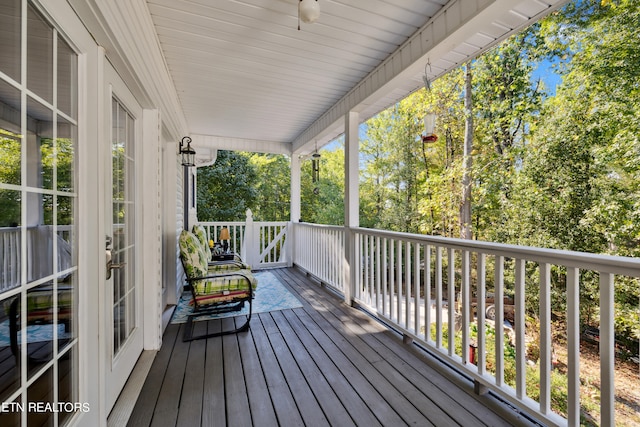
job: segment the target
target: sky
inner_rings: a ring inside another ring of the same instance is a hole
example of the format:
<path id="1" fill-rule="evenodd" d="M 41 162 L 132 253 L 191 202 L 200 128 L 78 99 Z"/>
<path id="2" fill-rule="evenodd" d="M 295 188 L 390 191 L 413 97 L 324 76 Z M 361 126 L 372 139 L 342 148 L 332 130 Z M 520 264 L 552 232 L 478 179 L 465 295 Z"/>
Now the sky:
<path id="1" fill-rule="evenodd" d="M 532 80 L 536 81 L 540 78 L 544 82 L 548 92 L 549 96 L 554 96 L 556 91 L 556 87 L 561 83 L 561 78 L 553 69 L 553 63 L 548 60 L 543 60 L 538 66 L 532 73 Z"/>

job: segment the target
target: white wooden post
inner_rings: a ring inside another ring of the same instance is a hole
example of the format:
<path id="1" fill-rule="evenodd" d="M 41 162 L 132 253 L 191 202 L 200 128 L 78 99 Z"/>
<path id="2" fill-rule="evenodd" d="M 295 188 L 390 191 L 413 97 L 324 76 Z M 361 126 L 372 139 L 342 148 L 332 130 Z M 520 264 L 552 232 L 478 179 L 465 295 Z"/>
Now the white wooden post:
<path id="1" fill-rule="evenodd" d="M 242 253 L 245 262 L 251 266 L 251 268 L 257 268 L 259 264 L 259 233 L 254 223 L 251 209 L 247 209 L 246 213 L 246 217 L 244 239 L 242 245 Z"/>
<path id="2" fill-rule="evenodd" d="M 290 194 L 290 221 L 287 238 L 287 242 L 288 250 L 286 262 L 289 267 L 292 267 L 296 260 L 295 258 L 297 253 L 295 247 L 296 235 L 295 237 L 296 229 L 295 224 L 299 223 L 301 215 L 301 164 L 299 156 L 294 153 L 291 155 L 290 174 L 291 179 Z"/>
<path id="3" fill-rule="evenodd" d="M 359 226 L 359 137 L 358 133 L 359 119 L 359 114 L 355 112 L 348 112 L 345 116 L 345 234 L 346 264 L 345 286 L 344 291 L 346 304 L 351 305 L 354 299 L 358 276 L 356 268 L 357 263 L 356 254 L 356 237 L 354 229 Z"/>

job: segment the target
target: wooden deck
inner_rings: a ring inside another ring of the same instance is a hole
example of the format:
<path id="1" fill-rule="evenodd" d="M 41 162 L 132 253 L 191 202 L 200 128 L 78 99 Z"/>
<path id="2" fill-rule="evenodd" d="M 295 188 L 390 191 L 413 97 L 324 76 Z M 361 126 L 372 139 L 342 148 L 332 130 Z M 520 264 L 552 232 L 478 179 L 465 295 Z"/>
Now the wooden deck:
<path id="1" fill-rule="evenodd" d="M 129 426 L 312 426 L 396 426 L 405 425 L 428 426 L 498 426 L 525 425 L 530 423 L 489 396 L 474 396 L 472 383 L 452 373 L 414 346 L 403 344 L 401 338 L 358 310 L 349 307 L 314 283 L 297 269 L 279 269 L 271 271 L 304 303 L 302 308 L 253 315 L 249 332 L 186 343 L 182 342 L 182 325 L 169 325 L 164 336 L 163 346 L 157 354 L 129 420 Z M 198 327 L 221 328 L 221 321 L 199 322 Z"/>

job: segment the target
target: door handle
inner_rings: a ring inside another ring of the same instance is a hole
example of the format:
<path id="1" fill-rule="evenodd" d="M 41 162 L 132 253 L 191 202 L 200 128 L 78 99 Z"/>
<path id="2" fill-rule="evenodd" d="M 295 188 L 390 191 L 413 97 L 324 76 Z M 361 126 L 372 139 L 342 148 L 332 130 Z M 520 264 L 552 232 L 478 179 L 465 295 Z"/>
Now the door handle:
<path id="1" fill-rule="evenodd" d="M 107 275 L 106 279 L 109 280 L 111 277 L 113 268 L 114 269 L 118 269 L 123 267 L 127 264 L 125 263 L 115 263 L 110 259 L 108 259 L 106 269 L 107 267 Z M 110 254 L 107 256 L 110 257 Z"/>
<path id="2" fill-rule="evenodd" d="M 110 236 L 106 236 L 106 279 L 108 280 L 111 278 L 113 269 L 118 269 L 124 267 L 127 263 L 113 263 L 112 256 L 112 250 L 111 246 L 112 240 Z"/>

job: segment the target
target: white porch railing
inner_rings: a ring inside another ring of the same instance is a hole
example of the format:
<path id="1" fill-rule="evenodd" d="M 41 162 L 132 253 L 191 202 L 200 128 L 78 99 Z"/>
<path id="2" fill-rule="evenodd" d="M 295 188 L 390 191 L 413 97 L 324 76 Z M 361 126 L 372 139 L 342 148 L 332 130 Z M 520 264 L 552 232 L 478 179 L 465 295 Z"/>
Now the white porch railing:
<path id="1" fill-rule="evenodd" d="M 296 223 L 294 231 L 294 254 L 293 263 L 310 273 L 323 283 L 343 294 L 345 293 L 345 285 L 348 273 L 345 252 L 345 227 L 302 223 Z"/>
<path id="2" fill-rule="evenodd" d="M 342 293 L 354 296 L 354 301 L 402 332 L 407 339 L 414 339 L 460 369 L 475 381 L 478 392 L 491 390 L 532 416 L 554 425 L 580 425 L 580 287 L 589 275 L 599 284 L 601 425 L 614 425 L 614 368 L 615 350 L 614 327 L 614 288 L 616 281 L 625 278 L 640 283 L 640 259 L 617 257 L 389 232 L 358 228 L 348 230 L 355 242 L 354 259 L 348 262 L 345 249 L 345 228 L 300 223 L 295 225 L 294 263 Z M 553 347 L 551 325 L 552 271 L 555 282 L 559 279 L 565 285 L 567 330 L 567 420 L 551 410 L 551 379 Z M 540 357 L 537 366 L 539 378 L 539 400 L 534 400 L 526 393 L 527 367 L 525 332 L 525 294 L 539 299 L 537 314 L 540 320 L 539 341 Z M 485 315 L 473 316 L 472 306 L 479 313 L 485 313 L 490 290 L 495 302 L 495 321 L 485 319 Z M 506 362 L 513 363 L 513 353 L 505 356 L 505 348 L 515 349 L 515 377 L 511 367 L 507 378 Z M 495 362 L 489 365 L 486 357 L 490 349 L 495 353 Z M 509 313 L 514 327 L 505 326 L 505 312 Z M 349 276 L 348 264 L 356 270 Z M 355 283 L 349 283 L 349 277 L 355 278 Z"/>
<path id="3" fill-rule="evenodd" d="M 221 229 L 225 227 L 230 230 L 230 250 L 238 254 L 254 269 L 263 269 L 290 266 L 288 232 L 290 228 L 290 222 L 253 222 L 251 211 L 247 211 L 246 222 L 198 222 L 206 229 L 208 238 L 217 241 Z"/>

